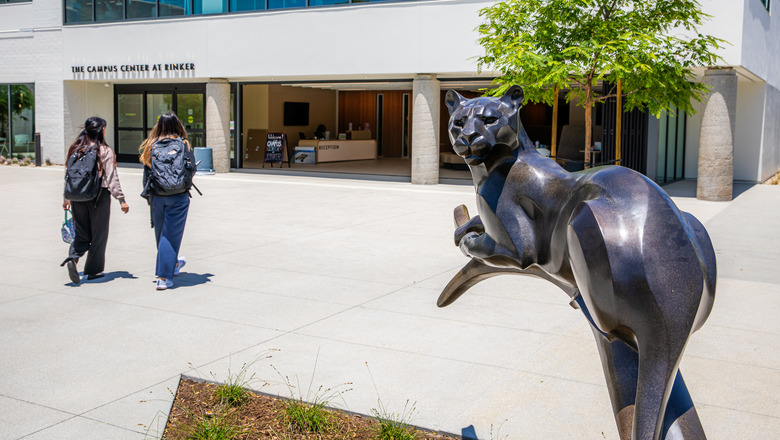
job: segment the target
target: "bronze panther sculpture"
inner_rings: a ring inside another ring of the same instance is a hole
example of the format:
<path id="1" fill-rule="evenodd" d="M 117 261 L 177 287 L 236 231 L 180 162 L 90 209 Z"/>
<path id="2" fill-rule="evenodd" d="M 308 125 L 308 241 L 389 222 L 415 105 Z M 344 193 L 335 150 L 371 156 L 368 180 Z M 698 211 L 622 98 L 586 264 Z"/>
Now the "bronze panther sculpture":
<path id="1" fill-rule="evenodd" d="M 467 100 L 453 90 L 446 94 L 446 104 L 450 112 L 449 133 L 454 150 L 468 163 L 475 184 L 479 215 L 470 219 L 464 205 L 455 209 L 455 242 L 471 261 L 445 286 L 437 305 L 446 307 L 477 282 L 499 274 L 533 275 L 546 279 L 564 290 L 588 319 L 596 339 L 621 439 L 703 439 L 704 431 L 678 368 L 688 337 L 704 324 L 713 306 L 717 261 L 705 227 L 693 216 L 680 210 L 659 186 L 641 174 L 621 166 L 604 166 L 572 173 L 535 151 L 517 115 L 524 99 L 521 87 L 513 86 L 500 98 L 483 97 Z"/>

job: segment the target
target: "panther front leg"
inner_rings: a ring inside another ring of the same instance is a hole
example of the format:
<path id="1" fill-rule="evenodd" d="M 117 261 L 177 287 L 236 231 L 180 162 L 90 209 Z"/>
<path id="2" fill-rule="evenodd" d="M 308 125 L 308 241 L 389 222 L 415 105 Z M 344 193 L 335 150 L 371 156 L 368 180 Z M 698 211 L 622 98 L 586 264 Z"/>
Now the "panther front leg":
<path id="1" fill-rule="evenodd" d="M 482 261 L 491 266 L 505 268 L 521 268 L 519 261 L 519 257 L 516 251 L 507 248 L 498 243 L 487 233 L 479 215 L 472 218 L 469 217 L 468 211 L 465 205 L 461 205 L 455 209 L 454 216 L 456 226 L 455 237 L 455 243 L 466 256 Z"/>

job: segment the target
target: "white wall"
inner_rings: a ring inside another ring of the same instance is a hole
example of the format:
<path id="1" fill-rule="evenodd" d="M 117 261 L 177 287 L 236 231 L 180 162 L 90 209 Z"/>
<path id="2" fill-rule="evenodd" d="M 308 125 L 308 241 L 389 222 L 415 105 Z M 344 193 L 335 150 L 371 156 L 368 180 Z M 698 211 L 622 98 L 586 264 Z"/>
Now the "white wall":
<path id="1" fill-rule="evenodd" d="M 111 146 L 115 146 L 114 131 L 113 87 L 106 87 L 103 83 L 72 81 L 65 81 L 63 90 L 64 96 L 64 146 L 69 146 L 77 137 L 87 118 L 94 116 L 98 116 L 106 120 L 108 124 L 106 132 L 106 141 Z"/>
<path id="2" fill-rule="evenodd" d="M 34 27 L 34 9 L 33 2 L 28 3 L 20 3 L 0 4 L 0 32 L 17 30 L 22 29 L 30 29 Z M 2 39 L 3 35 L 0 35 L 0 39 Z"/>
<path id="3" fill-rule="evenodd" d="M 741 45 L 742 57 L 741 64 L 747 69 L 765 80 L 774 87 L 780 87 L 780 37 L 780 18 L 777 13 L 771 14 L 766 10 L 759 0 L 742 0 L 745 2 L 744 27 L 743 39 Z M 771 9 L 777 9 L 778 5 L 774 1 Z"/>
<path id="4" fill-rule="evenodd" d="M 699 2 L 703 11 L 713 17 L 705 22 L 697 29 L 701 34 L 710 35 L 730 42 L 716 52 L 724 59 L 724 65 L 735 66 L 741 65 L 743 40 L 743 18 L 745 14 L 745 3 L 754 2 L 760 4 L 758 0 L 708 0 Z"/>
<path id="5" fill-rule="evenodd" d="M 443 0 L 423 2 L 377 3 L 319 8 L 258 12 L 254 13 L 103 25 L 66 26 L 63 30 L 64 48 L 63 79 L 155 79 L 154 74 L 73 75 L 71 65 L 119 65 L 137 63 L 149 64 L 179 62 L 195 62 L 195 73 L 184 77 L 202 81 L 210 77 L 235 79 L 276 80 L 299 78 L 356 77 L 391 77 L 395 75 L 410 78 L 415 73 L 474 74 L 477 65 L 470 58 L 482 54 L 474 29 L 480 22 L 477 10 L 492 3 L 482 0 Z M 82 50 L 85 40 L 91 43 L 90 51 Z"/>
<path id="6" fill-rule="evenodd" d="M 30 3 L 8 4 L 0 5 L 0 67 L 0 83 L 35 83 L 35 131 L 41 133 L 42 159 L 49 159 L 56 163 L 62 163 L 64 159 L 63 132 L 63 83 L 61 74 L 62 64 L 62 40 L 61 36 L 62 0 L 36 0 Z"/>
<path id="7" fill-rule="evenodd" d="M 765 87 L 765 83 L 748 81 L 738 81 L 737 98 L 737 105 L 734 148 L 734 179 L 753 182 L 761 180 L 759 174 L 759 165 L 764 117 L 763 119 Z"/>
<path id="8" fill-rule="evenodd" d="M 762 180 L 760 176 L 760 163 L 762 151 L 767 151 L 767 146 L 762 147 L 762 135 L 766 143 L 766 132 L 763 113 L 765 108 L 764 100 L 765 90 L 765 83 L 751 81 L 739 76 L 737 91 L 737 115 L 735 123 L 734 144 L 734 180 L 754 182 Z M 686 137 L 685 178 L 692 179 L 697 177 L 699 142 L 701 122 L 705 108 L 705 103 L 694 103 L 695 115 L 688 115 Z"/>
<path id="9" fill-rule="evenodd" d="M 759 180 L 763 181 L 775 175 L 780 169 L 780 89 L 767 84 L 766 89 L 764 111 L 764 118 L 763 141 L 760 156 L 759 166 L 760 168 Z"/>

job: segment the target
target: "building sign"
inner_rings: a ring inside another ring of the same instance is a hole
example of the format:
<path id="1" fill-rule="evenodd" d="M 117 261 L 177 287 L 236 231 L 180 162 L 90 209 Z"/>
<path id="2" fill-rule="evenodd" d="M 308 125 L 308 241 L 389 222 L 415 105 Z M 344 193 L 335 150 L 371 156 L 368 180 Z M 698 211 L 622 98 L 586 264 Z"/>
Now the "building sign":
<path id="1" fill-rule="evenodd" d="M 74 79 L 124 79 L 147 78 L 183 78 L 195 76 L 195 64 L 191 62 L 183 62 L 179 63 L 139 64 L 83 65 L 71 65 L 71 71 Z"/>

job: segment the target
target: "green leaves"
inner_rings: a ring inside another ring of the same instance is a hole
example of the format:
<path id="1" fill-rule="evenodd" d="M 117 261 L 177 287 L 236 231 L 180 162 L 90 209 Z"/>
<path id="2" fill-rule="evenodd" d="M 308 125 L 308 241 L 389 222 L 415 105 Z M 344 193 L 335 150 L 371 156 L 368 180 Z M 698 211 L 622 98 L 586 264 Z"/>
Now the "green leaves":
<path id="1" fill-rule="evenodd" d="M 481 10 L 479 15 L 485 20 L 477 29 L 485 54 L 477 59 L 478 70 L 489 69 L 502 72 L 495 82 L 501 86 L 491 94 L 501 94 L 510 86 L 516 83 L 524 87 L 526 101 L 552 103 L 554 86 L 567 91 L 566 100 L 577 98 L 581 105 L 588 107 L 606 98 L 593 87 L 599 81 L 615 82 L 621 78 L 626 99 L 625 111 L 644 106 L 653 113 L 676 107 L 692 113 L 691 100 L 701 100 L 706 90 L 702 84 L 693 82 L 693 68 L 717 64 L 719 57 L 713 52 L 725 41 L 695 32 L 696 26 L 708 17 L 694 0 L 503 0 Z"/>

